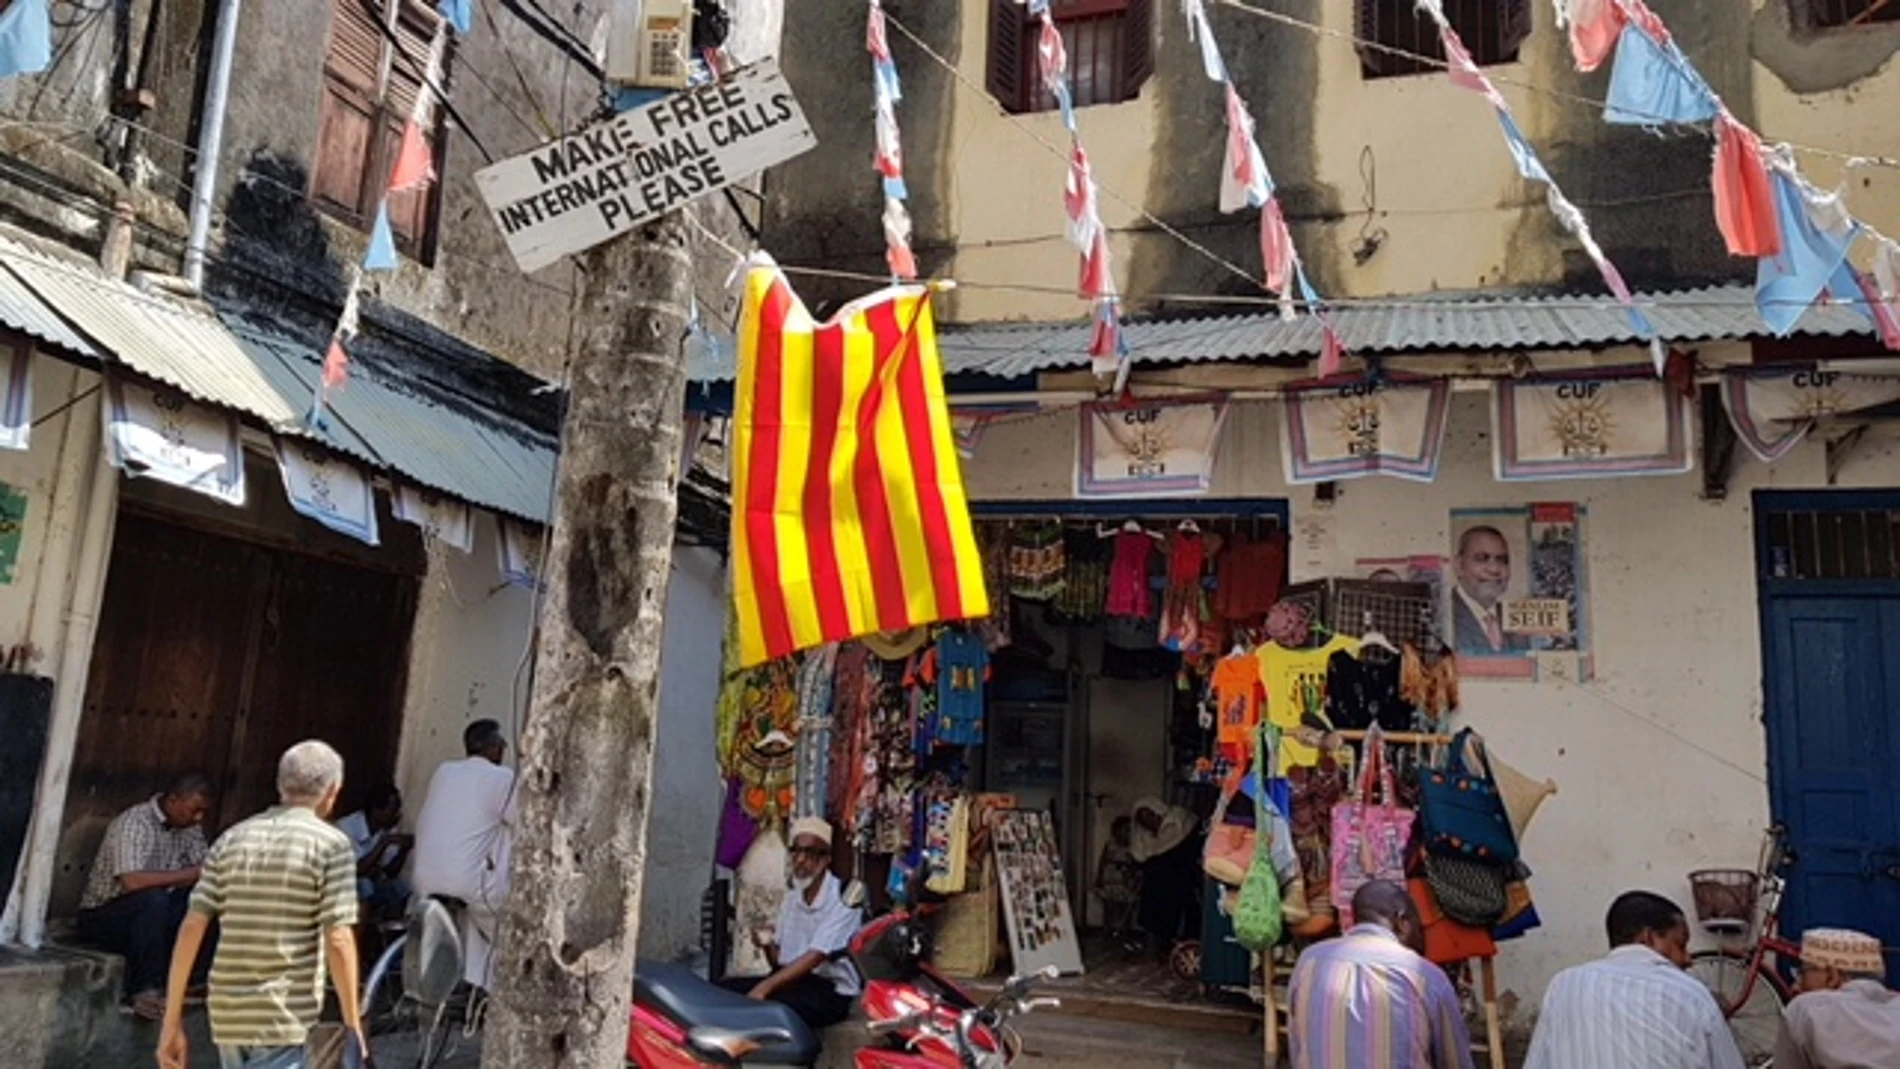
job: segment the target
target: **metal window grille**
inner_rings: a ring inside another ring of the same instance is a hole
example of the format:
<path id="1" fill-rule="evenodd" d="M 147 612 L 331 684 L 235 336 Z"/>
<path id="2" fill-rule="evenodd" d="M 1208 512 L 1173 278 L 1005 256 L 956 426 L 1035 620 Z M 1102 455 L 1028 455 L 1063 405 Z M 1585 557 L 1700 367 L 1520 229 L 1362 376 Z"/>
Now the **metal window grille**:
<path id="1" fill-rule="evenodd" d="M 1807 27 L 1814 29 L 1850 28 L 1883 23 L 1900 23 L 1900 0 L 1796 0 L 1798 17 L 1805 11 Z"/>
<path id="2" fill-rule="evenodd" d="M 1435 21 L 1419 11 L 1412 0 L 1359 0 L 1357 12 L 1357 36 L 1397 52 L 1361 45 L 1362 74 L 1370 79 L 1440 72 L 1444 53 Z M 1530 0 L 1444 0 L 1446 18 L 1480 66 L 1514 62 L 1523 41 L 1529 36 L 1531 20 Z M 1396 52 L 1410 53 L 1423 58 L 1416 58 Z"/>
<path id="3" fill-rule="evenodd" d="M 1767 566 L 1770 579 L 1900 579 L 1900 510 L 1862 510 L 1858 511 L 1798 511 L 1771 513 L 1766 520 L 1769 557 Z"/>

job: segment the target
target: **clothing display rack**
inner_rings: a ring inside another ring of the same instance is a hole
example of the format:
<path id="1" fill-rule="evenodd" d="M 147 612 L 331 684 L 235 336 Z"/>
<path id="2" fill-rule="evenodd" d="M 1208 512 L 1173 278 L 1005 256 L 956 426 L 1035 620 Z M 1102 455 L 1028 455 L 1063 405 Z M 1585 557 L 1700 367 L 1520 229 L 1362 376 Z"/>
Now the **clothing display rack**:
<path id="1" fill-rule="evenodd" d="M 1475 959 L 1480 980 L 1485 1022 L 1485 1042 L 1472 1044 L 1473 1053 L 1486 1053 L 1491 1069 L 1506 1069 L 1501 1028 L 1501 1017 L 1496 984 L 1494 955 Z M 1276 1000 L 1274 948 L 1269 948 L 1261 957 L 1262 988 L 1261 999 L 1265 1014 L 1263 1031 L 1267 1066 L 1279 1065 L 1282 1020 L 1288 1009 Z M 1453 742 L 1452 734 L 1397 732 L 1383 732 L 1386 745 L 1444 745 Z M 1347 730 L 1334 733 L 1341 739 L 1351 742 L 1363 741 L 1370 733 L 1362 730 Z"/>

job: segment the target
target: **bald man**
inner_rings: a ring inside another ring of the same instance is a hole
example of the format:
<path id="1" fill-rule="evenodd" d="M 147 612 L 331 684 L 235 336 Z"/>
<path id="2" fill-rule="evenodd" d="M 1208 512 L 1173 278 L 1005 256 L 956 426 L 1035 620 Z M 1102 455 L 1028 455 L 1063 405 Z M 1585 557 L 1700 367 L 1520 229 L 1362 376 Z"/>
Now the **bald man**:
<path id="1" fill-rule="evenodd" d="M 1470 1041 L 1457 994 L 1443 971 L 1423 958 L 1424 929 L 1416 905 L 1404 887 L 1391 881 L 1374 881 L 1363 886 L 1352 899 L 1355 925 L 1341 937 L 1317 944 L 1301 954 L 1290 987 L 1289 1041 L 1293 1069 L 1472 1069 Z"/>

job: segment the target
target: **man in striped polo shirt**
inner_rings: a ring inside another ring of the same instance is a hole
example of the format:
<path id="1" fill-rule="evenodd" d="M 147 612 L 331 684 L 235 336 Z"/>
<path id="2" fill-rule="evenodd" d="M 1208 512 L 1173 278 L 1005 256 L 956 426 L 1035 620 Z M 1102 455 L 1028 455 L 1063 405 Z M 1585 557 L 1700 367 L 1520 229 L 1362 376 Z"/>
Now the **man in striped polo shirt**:
<path id="1" fill-rule="evenodd" d="M 351 1043 L 362 1043 L 358 1001 L 358 966 L 353 930 L 358 915 L 354 852 L 348 836 L 325 821 L 339 794 L 344 762 L 331 747 L 314 739 L 293 746 L 281 757 L 277 779 L 281 804 L 228 829 L 212 846 L 175 947 L 158 1058 L 162 1069 L 186 1069 L 187 1044 L 182 1025 L 183 997 L 192 963 L 212 921 L 221 927 L 210 976 L 209 1010 L 212 1035 L 224 1069 L 305 1069 L 304 1043 L 321 1010 L 327 957 Z"/>

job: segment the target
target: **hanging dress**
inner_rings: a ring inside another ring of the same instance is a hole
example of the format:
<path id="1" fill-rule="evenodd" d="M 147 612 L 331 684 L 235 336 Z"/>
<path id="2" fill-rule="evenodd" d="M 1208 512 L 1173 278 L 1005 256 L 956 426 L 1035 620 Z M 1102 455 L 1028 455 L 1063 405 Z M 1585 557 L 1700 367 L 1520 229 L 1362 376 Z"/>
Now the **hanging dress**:
<path id="1" fill-rule="evenodd" d="M 1146 532 L 1131 532 L 1123 531 L 1114 536 L 1114 555 L 1111 567 L 1106 611 L 1109 615 L 1142 618 L 1149 617 L 1152 612 L 1151 597 L 1148 583 L 1151 557 L 1156 551 L 1155 540 Z"/>

